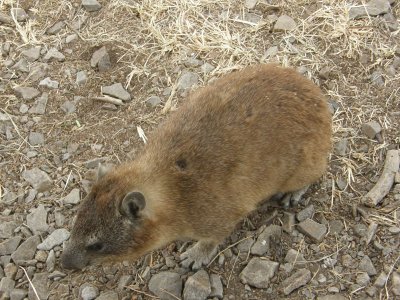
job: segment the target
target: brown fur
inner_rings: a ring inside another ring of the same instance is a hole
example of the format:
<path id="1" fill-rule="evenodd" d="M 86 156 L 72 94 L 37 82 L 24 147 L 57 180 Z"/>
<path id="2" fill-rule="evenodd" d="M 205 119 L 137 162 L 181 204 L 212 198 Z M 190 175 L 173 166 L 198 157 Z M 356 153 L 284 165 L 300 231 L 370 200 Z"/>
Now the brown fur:
<path id="1" fill-rule="evenodd" d="M 107 174 L 95 184 L 92 191 L 81 207 L 72 233 L 70 245 L 65 251 L 63 262 L 66 267 L 81 267 L 86 264 L 106 258 L 119 259 L 134 259 L 149 251 L 176 239 L 188 238 L 210 242 L 215 245 L 228 235 L 239 221 L 256 207 L 259 202 L 277 193 L 293 192 L 316 181 L 324 172 L 327 166 L 327 156 L 331 146 L 331 117 L 325 100 L 319 88 L 293 70 L 273 65 L 259 65 L 226 75 L 211 84 L 192 93 L 182 106 L 161 124 L 150 137 L 148 144 L 135 161 L 123 164 Z M 146 206 L 133 224 L 120 214 L 121 200 L 131 191 L 138 191 L 145 196 Z M 115 245 L 100 253 L 90 253 L 85 250 L 89 237 Z M 81 261 L 72 257 L 83 256 Z"/>

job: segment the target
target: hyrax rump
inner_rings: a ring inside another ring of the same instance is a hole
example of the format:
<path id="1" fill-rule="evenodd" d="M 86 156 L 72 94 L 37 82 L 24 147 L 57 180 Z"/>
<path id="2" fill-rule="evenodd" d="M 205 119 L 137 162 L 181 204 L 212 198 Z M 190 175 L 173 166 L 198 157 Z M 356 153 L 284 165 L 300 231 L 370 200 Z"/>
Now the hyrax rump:
<path id="1" fill-rule="evenodd" d="M 318 87 L 292 69 L 267 64 L 246 68 L 241 71 L 231 73 L 192 93 L 182 106 L 168 117 L 152 134 L 147 145 L 134 161 L 125 163 L 101 176 L 79 208 L 71 236 L 62 256 L 62 263 L 65 268 L 82 268 L 88 264 L 111 260 L 133 260 L 154 249 L 161 247 L 174 240 L 187 238 L 198 240 L 197 244 L 182 255 L 183 265 L 198 268 L 209 262 L 219 243 L 228 236 L 238 222 L 256 207 L 258 203 L 278 193 L 294 192 L 318 180 L 327 168 L 327 158 L 331 145 L 331 116 L 325 99 Z"/>

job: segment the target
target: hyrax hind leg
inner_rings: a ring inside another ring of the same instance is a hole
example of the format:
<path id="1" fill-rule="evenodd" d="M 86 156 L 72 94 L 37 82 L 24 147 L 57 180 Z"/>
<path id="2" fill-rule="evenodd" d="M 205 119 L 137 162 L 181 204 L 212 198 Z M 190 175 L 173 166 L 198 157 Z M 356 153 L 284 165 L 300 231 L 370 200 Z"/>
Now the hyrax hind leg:
<path id="1" fill-rule="evenodd" d="M 209 264 L 217 252 L 218 247 L 218 243 L 212 240 L 199 240 L 197 243 L 185 252 L 181 254 L 181 263 L 184 268 L 190 268 L 191 265 L 193 270 L 199 269 L 204 265 Z"/>

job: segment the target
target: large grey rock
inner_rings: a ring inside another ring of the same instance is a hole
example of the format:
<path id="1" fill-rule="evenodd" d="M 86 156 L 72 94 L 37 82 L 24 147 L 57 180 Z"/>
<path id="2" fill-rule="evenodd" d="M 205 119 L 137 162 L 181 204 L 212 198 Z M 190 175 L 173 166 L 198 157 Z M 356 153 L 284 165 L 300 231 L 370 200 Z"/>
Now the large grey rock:
<path id="1" fill-rule="evenodd" d="M 279 266 L 279 263 L 264 259 L 259 258 L 254 256 L 240 274 L 240 278 L 243 283 L 253 286 L 257 288 L 268 288 L 270 281 L 273 277 Z"/>
<path id="2" fill-rule="evenodd" d="M 366 255 L 361 259 L 359 266 L 359 269 L 362 271 L 367 272 L 368 275 L 373 276 L 377 274 L 377 272 L 370 258 Z"/>
<path id="3" fill-rule="evenodd" d="M 307 269 L 300 269 L 291 276 L 286 279 L 282 282 L 283 291 L 285 295 L 289 295 L 291 292 L 300 287 L 303 286 L 308 283 L 311 279 L 311 272 Z"/>
<path id="4" fill-rule="evenodd" d="M 274 28 L 275 31 L 289 31 L 295 29 L 296 27 L 297 26 L 295 21 L 291 17 L 286 15 L 283 15 L 279 17 L 276 22 Z"/>
<path id="5" fill-rule="evenodd" d="M 39 46 L 34 46 L 36 47 L 32 47 L 21 52 L 21 53 L 28 61 L 33 62 L 40 58 L 40 53 L 41 47 Z"/>
<path id="6" fill-rule="evenodd" d="M 102 89 L 102 93 L 106 95 L 107 95 L 120 99 L 124 101 L 129 101 L 131 100 L 131 96 L 124 88 L 121 83 L 115 83 L 115 84 L 108 86 L 103 86 Z"/>
<path id="7" fill-rule="evenodd" d="M 105 46 L 104 46 L 94 52 L 92 56 L 90 61 L 91 67 L 95 68 L 96 67 L 98 68 L 100 72 L 103 72 L 111 68 L 111 62 L 110 57 Z"/>
<path id="8" fill-rule="evenodd" d="M 388 13 L 390 9 L 390 5 L 389 1 L 385 0 L 371 0 L 366 4 L 353 7 L 350 8 L 349 13 L 349 18 L 351 19 L 355 19 L 360 18 L 366 16 L 375 16 L 383 14 Z"/>
<path id="9" fill-rule="evenodd" d="M 74 205 L 79 203 L 80 201 L 80 190 L 78 188 L 74 188 L 69 194 L 62 199 L 62 203 L 65 204 L 72 204 Z"/>
<path id="10" fill-rule="evenodd" d="M 5 242 L 0 243 L 0 256 L 12 254 L 17 248 L 19 245 L 22 239 L 20 236 L 16 236 L 14 237 L 13 237 L 4 241 Z"/>
<path id="11" fill-rule="evenodd" d="M 40 145 L 44 144 L 44 135 L 42 133 L 36 132 L 30 132 L 28 139 L 29 143 L 33 146 Z"/>
<path id="12" fill-rule="evenodd" d="M 27 261 L 33 259 L 34 255 L 35 255 L 37 246 L 40 242 L 40 237 L 37 235 L 30 237 L 21 244 L 17 249 L 11 256 L 12 260 L 17 264 L 20 262 Z"/>
<path id="13" fill-rule="evenodd" d="M 65 241 L 70 237 L 70 232 L 67 230 L 63 228 L 54 230 L 41 244 L 40 243 L 37 247 L 38 250 L 50 250 L 56 246 L 61 244 Z"/>
<path id="14" fill-rule="evenodd" d="M 5 239 L 11 238 L 15 229 L 17 228 L 17 224 L 13 221 L 6 222 L 2 221 L 0 223 L 0 238 Z"/>
<path id="15" fill-rule="evenodd" d="M 251 250 L 251 254 L 260 256 L 264 254 L 269 250 L 270 244 L 270 239 L 273 237 L 280 237 L 282 233 L 282 227 L 281 227 L 277 225 L 270 225 L 264 229 L 259 235 L 255 243 L 252 245 Z"/>
<path id="16" fill-rule="evenodd" d="M 15 281 L 10 278 L 6 277 L 3 277 L 0 282 L 0 296 L 5 296 L 0 298 L 2 299 L 6 299 L 9 298 L 11 293 L 14 288 L 15 284 Z"/>
<path id="17" fill-rule="evenodd" d="M 219 299 L 222 299 L 223 297 L 223 287 L 220 276 L 216 274 L 211 274 L 210 276 L 211 292 L 209 296 L 210 297 L 215 297 Z"/>
<path id="18" fill-rule="evenodd" d="M 47 300 L 48 296 L 49 296 L 48 279 L 48 274 L 46 273 L 35 273 L 33 277 L 32 281 L 32 285 L 29 285 L 29 289 L 28 296 L 30 300 L 37 300 L 37 298 L 33 289 L 32 286 L 33 285 L 35 288 L 40 300 Z"/>
<path id="19" fill-rule="evenodd" d="M 327 232 L 327 229 L 325 225 L 318 223 L 313 220 L 309 219 L 307 219 L 302 222 L 298 224 L 298 230 L 304 234 L 308 236 L 318 242 L 322 241 L 325 236 Z"/>
<path id="20" fill-rule="evenodd" d="M 188 278 L 185 284 L 183 295 L 183 300 L 205 300 L 210 295 L 211 291 L 210 279 L 208 273 L 204 270 L 199 270 L 193 275 Z"/>
<path id="21" fill-rule="evenodd" d="M 27 170 L 22 173 L 22 177 L 31 184 L 31 186 L 39 192 L 41 192 L 48 191 L 52 186 L 52 181 L 45 171 L 43 171 L 36 167 L 30 170 Z"/>
<path id="22" fill-rule="evenodd" d="M 97 0 L 82 0 L 82 4 L 85 9 L 89 12 L 94 12 L 100 10 L 102 6 L 101 5 Z"/>
<path id="23" fill-rule="evenodd" d="M 158 297 L 162 300 L 174 300 L 177 298 L 181 298 L 182 290 L 182 280 L 179 274 L 167 271 L 165 272 L 161 272 L 151 277 L 149 284 L 149 290 Z"/>
<path id="24" fill-rule="evenodd" d="M 45 113 L 48 100 L 48 94 L 46 93 L 42 93 L 42 95 L 37 99 L 29 110 L 28 112 L 32 114 L 39 114 L 43 115 Z"/>
<path id="25" fill-rule="evenodd" d="M 18 98 L 19 97 L 25 100 L 31 100 L 39 96 L 40 92 L 40 91 L 35 88 L 31 87 L 24 87 L 20 86 L 13 89 L 16 94 Z"/>
<path id="26" fill-rule="evenodd" d="M 13 289 L 10 295 L 10 300 L 21 300 L 25 299 L 28 294 L 29 293 L 25 290 L 21 289 Z"/>
<path id="27" fill-rule="evenodd" d="M 33 209 L 31 213 L 27 215 L 27 225 L 31 231 L 35 234 L 38 234 L 46 232 L 49 228 L 48 224 L 47 223 L 47 211 L 44 205 L 40 204 L 37 208 Z"/>
<path id="28" fill-rule="evenodd" d="M 179 91 L 183 91 L 188 89 L 192 87 L 198 83 L 199 79 L 199 75 L 195 73 L 187 71 L 184 71 L 178 81 L 177 88 Z"/>

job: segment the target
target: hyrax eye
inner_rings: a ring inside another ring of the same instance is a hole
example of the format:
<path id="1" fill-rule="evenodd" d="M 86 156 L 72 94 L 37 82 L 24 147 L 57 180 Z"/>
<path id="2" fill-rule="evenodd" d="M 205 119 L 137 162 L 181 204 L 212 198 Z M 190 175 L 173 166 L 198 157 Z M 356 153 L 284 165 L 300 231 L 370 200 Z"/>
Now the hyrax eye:
<path id="1" fill-rule="evenodd" d="M 103 250 L 104 246 L 102 243 L 98 242 L 91 244 L 86 247 L 88 251 L 96 252 L 100 252 L 99 251 Z"/>

